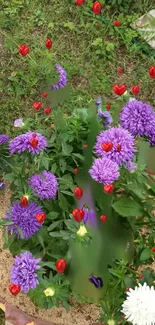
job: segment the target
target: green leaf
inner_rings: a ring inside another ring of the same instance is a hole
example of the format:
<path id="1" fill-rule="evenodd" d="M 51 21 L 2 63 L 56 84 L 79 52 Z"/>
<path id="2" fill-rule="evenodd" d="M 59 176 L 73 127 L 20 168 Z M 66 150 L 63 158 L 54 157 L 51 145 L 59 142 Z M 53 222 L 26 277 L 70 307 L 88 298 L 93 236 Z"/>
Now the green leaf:
<path id="1" fill-rule="evenodd" d="M 48 219 L 56 219 L 58 217 L 59 213 L 57 212 L 53 212 L 55 211 L 48 213 L 47 216 Z"/>
<path id="2" fill-rule="evenodd" d="M 93 46 L 98 46 L 102 44 L 102 39 L 100 38 L 96 38 L 92 43 Z"/>
<path id="3" fill-rule="evenodd" d="M 67 145 L 64 141 L 62 144 L 62 151 L 65 156 L 67 156 L 71 154 L 73 150 L 73 147 L 71 145 Z"/>
<path id="4" fill-rule="evenodd" d="M 50 262 L 44 262 L 40 263 L 42 267 L 43 266 L 46 266 L 54 270 L 56 270 L 55 263 L 53 262 L 48 261 Z"/>
<path id="5" fill-rule="evenodd" d="M 149 248 L 145 248 L 147 249 L 144 249 L 140 256 L 140 261 L 144 261 L 148 259 L 152 256 L 152 250 Z"/>
<path id="6" fill-rule="evenodd" d="M 39 234 L 37 234 L 37 238 L 40 244 L 43 248 L 44 250 L 45 248 L 44 241 L 41 235 Z"/>
<path id="7" fill-rule="evenodd" d="M 0 227 L 11 225 L 13 224 L 13 222 L 9 220 L 5 219 L 1 219 L 0 222 Z"/>
<path id="8" fill-rule="evenodd" d="M 62 220 L 58 220 L 60 221 L 56 221 L 51 224 L 48 228 L 48 231 L 50 231 L 54 229 L 60 224 L 64 221 Z"/>
<path id="9" fill-rule="evenodd" d="M 124 217 L 135 216 L 135 217 L 142 214 L 143 211 L 140 205 L 135 201 L 130 198 L 120 198 L 112 205 L 113 209 L 120 215 Z"/>
<path id="10" fill-rule="evenodd" d="M 57 169 L 57 164 L 55 162 L 53 165 L 52 163 L 51 171 L 54 175 Z"/>
<path id="11" fill-rule="evenodd" d="M 42 161 L 41 159 L 42 164 L 45 168 L 47 171 L 49 169 L 49 165 L 50 159 L 46 157 L 42 157 Z"/>
<path id="12" fill-rule="evenodd" d="M 61 193 L 71 196 L 73 196 L 75 195 L 71 192 L 65 190 L 61 190 Z"/>
<path id="13" fill-rule="evenodd" d="M 72 22 L 66 22 L 68 23 L 64 23 L 64 27 L 67 27 L 71 30 L 75 30 L 75 24 Z"/>
<path id="14" fill-rule="evenodd" d="M 58 238 L 62 237 L 62 234 L 59 232 L 50 232 L 49 234 L 51 237 Z"/>
<path id="15" fill-rule="evenodd" d="M 5 177 L 2 177 L 6 180 L 10 181 L 14 181 L 16 179 L 16 175 L 13 173 L 9 173 L 3 176 Z"/>

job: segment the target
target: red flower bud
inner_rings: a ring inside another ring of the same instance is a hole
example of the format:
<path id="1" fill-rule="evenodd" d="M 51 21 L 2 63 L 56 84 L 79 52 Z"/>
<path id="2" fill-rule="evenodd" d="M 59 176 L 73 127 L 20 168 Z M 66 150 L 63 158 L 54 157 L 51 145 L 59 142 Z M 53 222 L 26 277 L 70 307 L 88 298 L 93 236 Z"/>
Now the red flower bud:
<path id="1" fill-rule="evenodd" d="M 74 194 L 77 199 L 81 199 L 82 195 L 83 195 L 83 191 L 82 188 L 78 187 L 77 186 L 74 190 Z"/>
<path id="2" fill-rule="evenodd" d="M 38 144 L 38 140 L 34 138 L 31 138 L 29 142 L 30 142 L 30 145 L 34 148 L 36 148 Z"/>
<path id="3" fill-rule="evenodd" d="M 75 208 L 72 212 L 73 218 L 76 220 L 74 221 L 81 222 L 83 220 L 84 216 L 84 211 L 81 209 L 76 208 L 76 210 Z"/>
<path id="4" fill-rule="evenodd" d="M 57 272 L 61 274 L 62 273 L 65 271 L 67 263 L 64 259 L 60 259 L 56 262 L 56 266 Z"/>
<path id="5" fill-rule="evenodd" d="M 118 27 L 121 25 L 121 21 L 117 20 L 115 20 L 114 23 L 115 26 Z"/>
<path id="6" fill-rule="evenodd" d="M 29 54 L 30 50 L 26 45 L 25 42 L 23 45 L 22 43 L 18 49 L 18 52 L 23 56 L 27 56 L 25 55 Z"/>
<path id="7" fill-rule="evenodd" d="M 93 4 L 92 9 L 95 15 L 99 15 L 101 12 L 102 8 L 102 4 L 98 1 L 97 1 Z"/>
<path id="8" fill-rule="evenodd" d="M 104 185 L 104 191 L 108 194 L 110 194 L 114 189 L 114 185 L 112 184 L 108 184 L 110 185 Z"/>
<path id="9" fill-rule="evenodd" d="M 21 290 L 21 289 L 20 285 L 12 284 L 12 282 L 9 286 L 9 290 L 12 294 L 12 295 L 16 296 Z"/>
<path id="10" fill-rule="evenodd" d="M 152 253 L 153 251 L 155 254 L 155 247 L 153 247 L 152 249 Z"/>
<path id="11" fill-rule="evenodd" d="M 150 78 L 153 78 L 151 79 L 155 78 L 155 66 L 151 66 L 149 69 L 149 72 Z"/>
<path id="12" fill-rule="evenodd" d="M 112 150 L 113 146 L 114 145 L 110 142 L 106 143 L 107 142 L 103 142 L 101 145 L 102 149 L 106 152 L 108 152 Z"/>
<path id="13" fill-rule="evenodd" d="M 46 98 L 48 96 L 47 92 L 43 92 L 42 95 L 42 97 Z"/>
<path id="14" fill-rule="evenodd" d="M 42 104 L 39 100 L 39 102 L 35 102 L 33 103 L 33 107 L 37 112 L 42 106 Z"/>
<path id="15" fill-rule="evenodd" d="M 22 197 L 20 201 L 20 203 L 22 207 L 26 207 L 28 205 L 28 201 L 27 197 Z"/>
<path id="16" fill-rule="evenodd" d="M 121 151 L 122 146 L 119 144 L 116 146 L 117 151 Z"/>
<path id="17" fill-rule="evenodd" d="M 101 217 L 100 215 L 100 219 L 102 222 L 106 222 L 107 221 L 107 217 L 103 215 Z"/>
<path id="18" fill-rule="evenodd" d="M 74 174 L 77 174 L 78 172 L 78 168 L 75 168 L 74 170 Z"/>
<path id="19" fill-rule="evenodd" d="M 75 0 L 76 5 L 80 6 L 84 4 L 85 0 Z"/>
<path id="20" fill-rule="evenodd" d="M 132 94 L 136 96 L 140 91 L 140 87 L 137 85 L 135 85 L 133 86 L 131 92 L 132 90 Z"/>
<path id="21" fill-rule="evenodd" d="M 84 148 L 88 148 L 88 144 L 84 144 Z"/>
<path id="22" fill-rule="evenodd" d="M 46 214 L 44 213 L 39 213 L 41 214 L 36 214 L 36 221 L 37 219 L 38 223 L 42 224 L 40 223 L 43 223 L 46 218 Z"/>
<path id="23" fill-rule="evenodd" d="M 46 47 L 49 51 L 52 47 L 52 40 L 48 39 L 47 41 L 46 39 Z"/>
<path id="24" fill-rule="evenodd" d="M 52 111 L 52 109 L 48 107 L 44 108 L 44 111 L 46 115 L 49 115 Z"/>
<path id="25" fill-rule="evenodd" d="M 111 109 L 111 105 L 110 104 L 106 104 L 106 109 L 109 110 Z"/>
<path id="26" fill-rule="evenodd" d="M 123 69 L 124 68 L 119 67 L 117 71 L 118 71 L 118 73 L 122 74 L 124 72 Z"/>

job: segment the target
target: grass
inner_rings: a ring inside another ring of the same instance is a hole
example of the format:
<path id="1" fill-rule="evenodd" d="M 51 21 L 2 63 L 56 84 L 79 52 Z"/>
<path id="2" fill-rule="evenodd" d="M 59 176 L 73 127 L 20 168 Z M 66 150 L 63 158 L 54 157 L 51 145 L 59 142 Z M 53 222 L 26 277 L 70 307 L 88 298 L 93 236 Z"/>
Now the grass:
<path id="1" fill-rule="evenodd" d="M 78 108 L 87 107 L 91 101 L 95 101 L 97 96 L 101 95 L 106 103 L 110 103 L 112 107 L 111 113 L 115 115 L 118 111 L 117 107 L 121 104 L 116 101 L 112 91 L 112 87 L 115 82 L 120 84 L 125 82 L 130 90 L 133 84 L 139 84 L 141 88 L 140 99 L 146 100 L 152 104 L 155 97 L 154 93 L 152 80 L 149 79 L 147 72 L 149 67 L 154 63 L 154 59 L 139 50 L 138 46 L 132 43 L 132 39 L 138 36 L 137 32 L 133 31 L 130 26 L 131 22 L 135 20 L 139 15 L 148 11 L 151 7 L 149 8 L 147 1 L 138 1 L 139 5 L 130 10 L 130 15 L 117 12 L 117 7 L 108 6 L 104 6 L 103 16 L 94 16 L 91 11 L 92 0 L 80 7 L 74 4 L 74 1 L 58 0 L 52 0 L 52 6 L 50 1 L 14 0 L 10 2 L 3 0 L 2 10 L 0 14 L 1 28 L 1 72 L 0 91 L 1 97 L 0 124 L 3 132 L 8 132 L 10 135 L 14 131 L 12 126 L 14 119 L 20 116 L 27 116 L 33 114 L 32 103 L 40 99 L 43 82 L 49 80 L 56 75 L 54 71 L 54 64 L 59 63 L 66 69 L 68 77 L 68 84 L 71 89 L 71 96 L 67 102 L 63 103 L 62 107 L 69 111 L 76 107 Z M 18 53 L 18 46 L 24 42 L 27 43 L 31 50 L 31 58 L 27 57 L 21 57 Z M 54 43 L 51 51 L 46 50 L 44 45 L 47 38 L 51 38 Z M 121 19 L 122 25 L 118 28 L 114 27 L 113 23 L 114 19 Z M 125 72 L 122 76 L 116 72 L 119 66 L 123 67 Z"/>
<path id="2" fill-rule="evenodd" d="M 137 44 L 133 44 L 132 40 L 138 37 L 137 32 L 133 31 L 130 26 L 138 17 L 154 7 L 148 0 L 131 1 L 130 12 L 125 4 L 125 12 L 119 12 L 120 6 L 114 5 L 104 5 L 102 16 L 94 16 L 91 10 L 92 1 L 88 0 L 85 5 L 78 7 L 70 0 L 54 0 L 50 1 L 44 0 L 11 0 L 13 1 L 2 0 L 0 16 L 0 41 L 1 59 L 0 63 L 1 69 L 0 92 L 1 99 L 0 114 L 0 133 L 5 132 L 11 135 L 15 132 L 13 128 L 13 121 L 15 118 L 29 116 L 33 114 L 32 103 L 41 99 L 41 93 L 44 82 L 50 82 L 55 75 L 54 68 L 54 63 L 59 63 L 66 69 L 68 77 L 68 83 L 71 90 L 71 96 L 65 103 L 61 104 L 62 108 L 69 112 L 74 108 L 79 108 L 88 107 L 91 102 L 96 100 L 97 96 L 102 96 L 105 103 L 112 104 L 111 113 L 117 117 L 121 102 L 117 100 L 112 91 L 112 87 L 114 83 L 126 83 L 129 90 L 133 84 L 139 84 L 141 88 L 138 98 L 151 104 L 155 104 L 155 87 L 153 87 L 153 80 L 150 79 L 147 72 L 150 66 L 154 64 L 154 60 L 149 49 L 150 55 L 142 52 Z M 27 43 L 31 50 L 30 57 L 21 57 L 18 53 L 18 46 L 23 43 Z M 52 50 L 47 51 L 45 47 L 45 42 L 47 38 L 51 38 L 53 42 Z M 119 28 L 114 27 L 113 23 L 114 19 L 120 19 L 122 23 Z M 118 67 L 124 68 L 124 74 L 119 75 L 117 71 Z M 0 323 L 3 324 L 3 317 L 0 311 Z M 123 1 L 125 3 L 129 1 Z"/>

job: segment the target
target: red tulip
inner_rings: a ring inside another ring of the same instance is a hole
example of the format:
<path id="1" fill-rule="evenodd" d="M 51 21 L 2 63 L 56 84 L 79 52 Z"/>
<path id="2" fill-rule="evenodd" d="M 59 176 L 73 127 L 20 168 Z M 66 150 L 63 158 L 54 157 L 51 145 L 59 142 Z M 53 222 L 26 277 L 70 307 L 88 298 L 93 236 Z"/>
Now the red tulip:
<path id="1" fill-rule="evenodd" d="M 43 223 L 46 218 L 46 214 L 44 213 L 39 213 L 41 214 L 36 214 L 36 221 L 37 219 L 38 223 L 42 224 L 40 223 Z"/>
<path id="2" fill-rule="evenodd" d="M 111 105 L 110 104 L 106 104 L 106 109 L 109 110 L 111 109 Z"/>
<path id="3" fill-rule="evenodd" d="M 36 148 L 38 144 L 38 140 L 34 138 L 31 138 L 29 142 L 30 142 L 30 145 L 34 148 Z"/>
<path id="4" fill-rule="evenodd" d="M 116 146 L 117 151 L 121 151 L 122 146 L 119 144 Z"/>
<path id="5" fill-rule="evenodd" d="M 125 84 L 119 85 L 115 84 L 113 87 L 113 91 L 119 96 L 123 95 L 124 93 L 127 89 L 127 88 Z"/>
<path id="6" fill-rule="evenodd" d="M 74 174 L 77 174 L 78 172 L 78 168 L 75 168 L 74 170 Z"/>
<path id="7" fill-rule="evenodd" d="M 118 73 L 122 74 L 124 72 L 123 69 L 124 68 L 119 67 L 118 69 Z"/>
<path id="8" fill-rule="evenodd" d="M 84 4 L 85 0 L 75 0 L 76 5 L 80 6 Z"/>
<path id="9" fill-rule="evenodd" d="M 102 8 L 102 4 L 98 1 L 97 1 L 93 4 L 92 9 L 95 15 L 99 15 L 101 12 Z"/>
<path id="10" fill-rule="evenodd" d="M 107 221 L 107 217 L 103 215 L 100 217 L 100 219 L 102 222 L 106 222 Z"/>
<path id="11" fill-rule="evenodd" d="M 140 91 L 140 87 L 138 85 L 134 85 L 132 88 L 132 94 L 136 96 Z"/>
<path id="12" fill-rule="evenodd" d="M 74 216 L 75 221 L 80 222 L 83 220 L 84 216 L 84 211 L 81 209 L 76 208 L 76 210 L 75 208 L 72 212 L 73 218 Z"/>
<path id="13" fill-rule="evenodd" d="M 155 77 L 155 66 L 151 66 L 149 69 L 149 74 L 152 79 L 154 79 Z"/>
<path id="14" fill-rule="evenodd" d="M 28 205 L 28 201 L 27 197 L 22 197 L 20 201 L 20 203 L 22 207 L 26 207 Z"/>
<path id="15" fill-rule="evenodd" d="M 57 272 L 61 274 L 62 273 L 65 271 L 67 263 L 64 259 L 60 259 L 56 262 L 56 266 Z"/>
<path id="16" fill-rule="evenodd" d="M 47 92 L 43 92 L 42 95 L 42 97 L 46 98 L 48 96 Z"/>
<path id="17" fill-rule="evenodd" d="M 106 143 L 107 142 L 103 142 L 101 145 L 102 149 L 106 152 L 108 152 L 112 150 L 113 146 L 114 145 L 110 142 Z"/>
<path id="18" fill-rule="evenodd" d="M 46 47 L 49 51 L 52 47 L 52 40 L 48 39 L 47 41 L 46 39 Z"/>
<path id="19" fill-rule="evenodd" d="M 12 294 L 12 295 L 16 296 L 21 290 L 21 289 L 20 285 L 12 284 L 12 282 L 9 286 L 9 290 Z"/>
<path id="20" fill-rule="evenodd" d="M 115 26 L 118 27 L 121 25 L 121 21 L 117 20 L 115 20 L 114 23 Z"/>
<path id="21" fill-rule="evenodd" d="M 35 102 L 33 103 L 33 107 L 37 112 L 42 106 L 42 104 L 39 100 L 39 102 Z"/>
<path id="22" fill-rule="evenodd" d="M 44 108 L 44 111 L 46 115 L 49 115 L 52 111 L 52 109 L 48 107 Z"/>
<path id="23" fill-rule="evenodd" d="M 152 249 L 152 253 L 153 251 L 155 254 L 155 247 L 153 247 Z"/>
<path id="24" fill-rule="evenodd" d="M 22 43 L 18 49 L 18 52 L 23 56 L 27 56 L 25 55 L 29 54 L 30 50 L 26 45 L 25 42 L 23 45 Z"/>
<path id="25" fill-rule="evenodd" d="M 114 189 L 114 185 L 112 184 L 108 184 L 110 185 L 104 185 L 104 191 L 108 194 L 110 194 Z"/>
<path id="26" fill-rule="evenodd" d="M 83 191 L 82 188 L 78 187 L 77 186 L 74 190 L 74 194 L 77 199 L 81 199 L 82 195 L 83 195 Z"/>

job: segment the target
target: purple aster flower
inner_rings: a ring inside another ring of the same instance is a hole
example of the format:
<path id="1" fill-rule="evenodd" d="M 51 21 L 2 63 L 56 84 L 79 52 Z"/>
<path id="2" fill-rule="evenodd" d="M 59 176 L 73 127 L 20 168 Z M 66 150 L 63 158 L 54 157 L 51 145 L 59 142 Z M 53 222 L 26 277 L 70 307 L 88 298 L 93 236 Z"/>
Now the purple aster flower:
<path id="1" fill-rule="evenodd" d="M 2 134 L 0 134 L 0 145 L 5 143 L 9 141 L 9 136 Z"/>
<path id="2" fill-rule="evenodd" d="M 6 186 L 3 182 L 0 182 L 0 190 L 5 190 Z"/>
<path id="3" fill-rule="evenodd" d="M 111 184 L 119 178 L 120 174 L 118 168 L 119 170 L 119 166 L 114 162 L 107 158 L 99 158 L 95 159 L 91 169 L 90 168 L 89 173 L 93 179 L 100 183 L 107 184 Z"/>
<path id="4" fill-rule="evenodd" d="M 27 252 L 22 253 L 14 258 L 14 264 L 11 269 L 11 275 L 10 279 L 13 284 L 20 285 L 21 289 L 24 293 L 29 293 L 27 292 L 31 289 L 35 289 L 37 285 L 39 282 L 37 278 L 37 272 L 40 268 L 41 267 L 37 264 L 42 260 L 39 258 L 37 259 L 33 257 L 33 256 L 30 252 L 26 251 Z"/>
<path id="5" fill-rule="evenodd" d="M 23 119 L 21 118 L 19 118 L 15 120 L 14 123 L 14 127 L 20 127 L 24 126 Z"/>
<path id="6" fill-rule="evenodd" d="M 99 107 L 102 102 L 102 101 L 101 97 L 98 97 L 96 102 L 96 106 Z"/>
<path id="7" fill-rule="evenodd" d="M 84 214 L 84 218 L 83 220 L 84 224 L 88 224 L 87 223 L 93 226 L 97 225 L 96 224 L 96 216 L 95 211 L 86 209 L 87 208 L 83 208 Z"/>
<path id="8" fill-rule="evenodd" d="M 97 277 L 93 275 L 91 275 L 89 279 L 89 280 L 93 285 L 94 283 L 94 286 L 98 289 L 99 289 L 103 287 L 103 282 L 101 277 Z"/>
<path id="9" fill-rule="evenodd" d="M 10 148 L 10 153 L 11 155 L 17 152 L 19 154 L 27 150 L 29 152 L 33 154 L 38 154 L 46 148 L 48 144 L 47 145 L 47 140 L 42 134 L 38 133 L 30 132 L 26 132 L 28 133 L 22 134 L 16 137 L 11 141 L 9 146 Z"/>
<path id="10" fill-rule="evenodd" d="M 58 70 L 59 74 L 59 81 L 55 84 L 50 86 L 50 89 L 56 90 L 62 88 L 64 88 L 66 86 L 67 82 L 67 76 L 66 72 L 63 68 L 63 67 L 58 64 L 56 64 L 55 67 Z"/>
<path id="11" fill-rule="evenodd" d="M 129 161 L 125 164 L 127 165 L 125 166 L 128 171 L 130 172 L 134 172 L 135 170 L 136 168 L 137 170 L 137 164 L 131 161 Z"/>
<path id="12" fill-rule="evenodd" d="M 115 127 L 108 130 L 101 132 L 97 138 L 97 141 L 95 145 L 95 153 L 99 156 L 105 157 L 110 159 L 114 162 L 116 162 L 119 166 L 128 161 L 131 161 L 133 158 L 135 150 L 134 143 L 134 137 L 126 130 L 120 127 Z M 111 144 L 112 148 L 108 151 L 104 151 L 106 150 L 102 147 L 106 144 Z"/>
<path id="13" fill-rule="evenodd" d="M 132 100 L 127 103 L 123 108 L 121 113 L 120 114 L 120 122 L 122 127 L 127 130 L 134 136 L 138 135 L 139 136 L 149 136 L 152 129 L 155 128 L 155 114 L 152 107 L 147 104 L 137 100 Z"/>
<path id="14" fill-rule="evenodd" d="M 52 172 L 47 172 L 45 169 L 43 172 L 42 170 L 42 175 L 38 174 L 34 174 L 29 180 L 29 185 L 31 185 L 34 192 L 39 198 L 41 201 L 44 200 L 49 200 L 54 198 L 55 197 L 58 190 L 58 184 L 56 176 L 51 173 Z"/>
<path id="15" fill-rule="evenodd" d="M 21 236 L 17 227 L 15 226 L 17 226 L 22 230 L 24 239 L 26 239 L 30 238 L 37 233 L 42 225 L 36 219 L 36 215 L 42 213 L 43 213 L 42 208 L 39 206 L 34 202 L 29 202 L 29 203 L 26 207 L 22 207 L 20 203 L 14 202 L 10 209 L 9 210 L 6 214 L 6 219 L 11 220 L 12 220 L 13 224 L 13 225 L 8 226 L 8 230 L 11 231 L 19 237 L 17 238 L 21 238 Z"/>
<path id="16" fill-rule="evenodd" d="M 101 109 L 98 109 L 98 115 L 103 121 L 103 126 L 106 127 L 110 126 L 113 122 L 113 119 L 110 113 L 106 111 L 103 112 Z"/>

